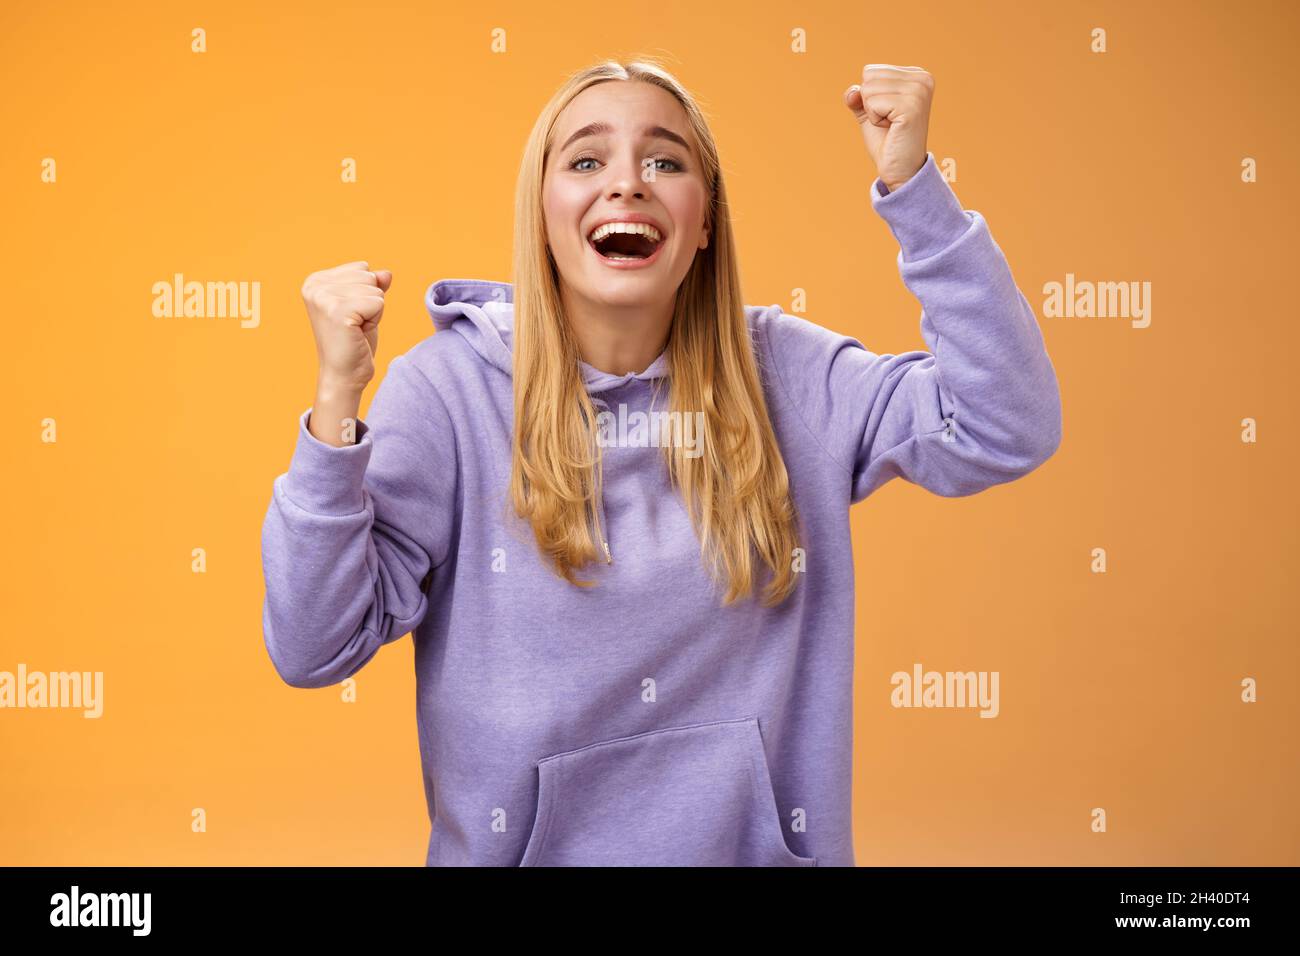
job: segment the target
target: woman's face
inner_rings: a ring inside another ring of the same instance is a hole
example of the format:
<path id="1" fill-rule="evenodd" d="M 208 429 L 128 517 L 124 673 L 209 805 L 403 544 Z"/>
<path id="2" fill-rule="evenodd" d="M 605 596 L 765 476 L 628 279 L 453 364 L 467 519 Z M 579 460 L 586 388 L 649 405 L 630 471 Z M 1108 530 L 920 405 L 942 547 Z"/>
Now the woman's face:
<path id="1" fill-rule="evenodd" d="M 710 241 L 704 226 L 710 193 L 690 137 L 685 111 L 671 93 L 643 82 L 609 81 L 587 88 L 570 102 L 555 123 L 553 148 L 544 174 L 543 203 L 548 240 L 563 285 L 572 293 L 594 304 L 659 307 L 674 296 L 697 254 Z M 594 246 L 589 237 L 606 220 L 621 222 L 640 216 L 658 230 L 659 240 L 633 233 L 607 236 Z"/>

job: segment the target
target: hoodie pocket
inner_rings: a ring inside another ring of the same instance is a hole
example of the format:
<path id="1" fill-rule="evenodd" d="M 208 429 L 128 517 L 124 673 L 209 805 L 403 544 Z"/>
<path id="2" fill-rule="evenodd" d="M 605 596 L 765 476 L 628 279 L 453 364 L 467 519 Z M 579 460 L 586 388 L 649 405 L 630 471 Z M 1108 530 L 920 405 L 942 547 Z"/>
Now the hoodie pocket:
<path id="1" fill-rule="evenodd" d="M 796 855 L 785 842 L 757 718 L 752 716 L 662 729 L 608 740 L 542 758 L 538 763 L 538 801 L 536 815 L 520 866 L 817 866 L 816 858 Z"/>

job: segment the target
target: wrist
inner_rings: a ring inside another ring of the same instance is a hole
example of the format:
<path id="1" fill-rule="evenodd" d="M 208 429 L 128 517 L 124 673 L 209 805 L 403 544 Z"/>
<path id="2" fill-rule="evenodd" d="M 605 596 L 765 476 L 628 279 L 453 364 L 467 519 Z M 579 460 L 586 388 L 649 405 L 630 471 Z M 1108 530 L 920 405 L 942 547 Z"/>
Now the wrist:
<path id="1" fill-rule="evenodd" d="M 348 401 L 360 398 L 369 382 L 357 382 L 338 378 L 325 374 L 320 374 L 317 381 L 316 392 L 318 400 L 327 401 Z"/>
<path id="2" fill-rule="evenodd" d="M 891 177 L 879 176 L 889 192 L 894 192 L 901 188 L 923 170 L 929 158 L 928 152 L 916 169 L 909 175 L 901 179 L 896 179 Z"/>

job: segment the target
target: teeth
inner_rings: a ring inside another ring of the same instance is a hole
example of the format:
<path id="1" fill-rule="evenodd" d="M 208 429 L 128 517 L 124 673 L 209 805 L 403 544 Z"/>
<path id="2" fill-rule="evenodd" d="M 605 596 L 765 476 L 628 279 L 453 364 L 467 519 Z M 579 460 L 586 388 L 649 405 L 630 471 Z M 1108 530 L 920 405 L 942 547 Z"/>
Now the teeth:
<path id="1" fill-rule="evenodd" d="M 662 241 L 660 233 L 654 226 L 643 223 L 611 222 L 598 227 L 588 236 L 591 242 L 598 242 L 606 236 L 612 233 L 624 233 L 645 235 L 656 243 Z"/>

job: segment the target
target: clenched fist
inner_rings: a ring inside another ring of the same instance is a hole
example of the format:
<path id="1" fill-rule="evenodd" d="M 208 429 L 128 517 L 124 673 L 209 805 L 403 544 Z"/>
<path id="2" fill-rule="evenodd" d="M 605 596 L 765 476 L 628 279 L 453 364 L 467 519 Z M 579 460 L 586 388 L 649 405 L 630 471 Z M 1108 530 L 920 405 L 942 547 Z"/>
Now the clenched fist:
<path id="1" fill-rule="evenodd" d="M 877 169 L 877 174 L 891 192 L 900 187 L 925 164 L 927 157 L 927 134 L 935 83 L 932 75 L 920 67 L 885 64 L 868 64 L 863 70 L 862 83 L 852 85 L 844 92 L 843 101 L 860 125 L 868 152 Z"/>
<path id="2" fill-rule="evenodd" d="M 392 273 L 388 270 L 370 271 L 366 261 L 357 261 L 313 273 L 304 282 L 302 291 L 316 343 L 320 370 L 320 381 L 332 389 L 360 393 L 374 376 L 378 341 L 378 325 L 382 318 L 385 300 L 384 294 L 392 283 Z"/>

